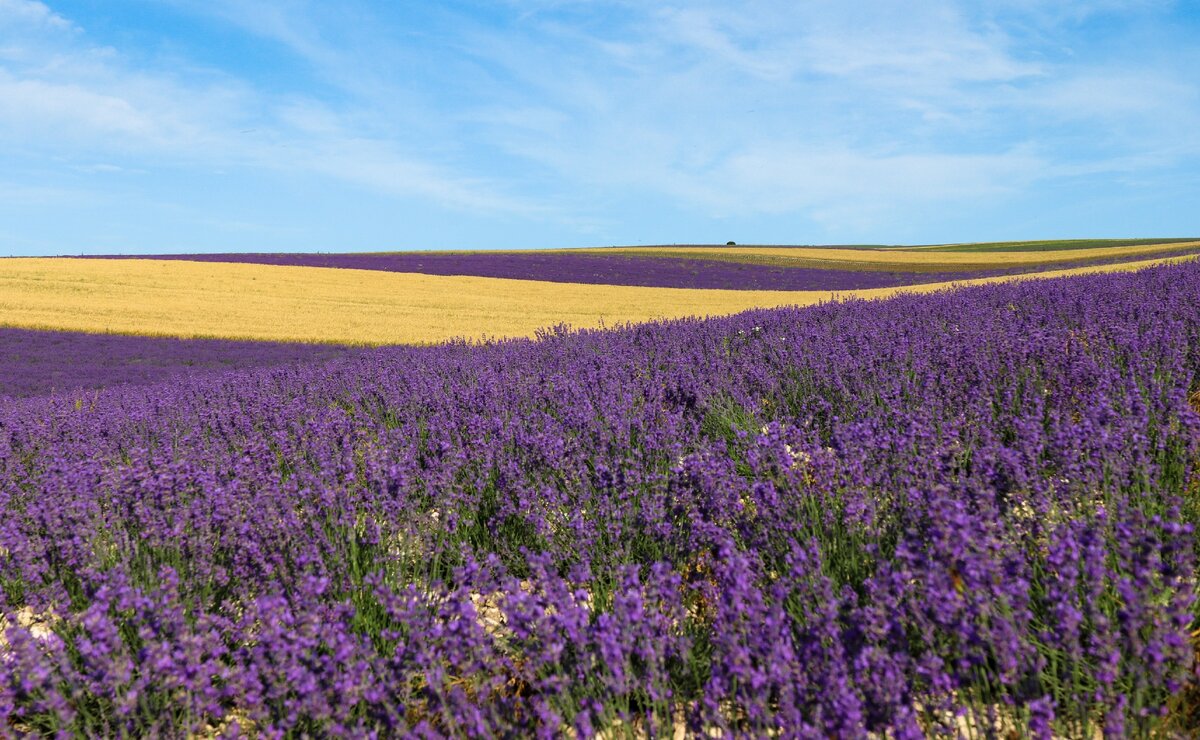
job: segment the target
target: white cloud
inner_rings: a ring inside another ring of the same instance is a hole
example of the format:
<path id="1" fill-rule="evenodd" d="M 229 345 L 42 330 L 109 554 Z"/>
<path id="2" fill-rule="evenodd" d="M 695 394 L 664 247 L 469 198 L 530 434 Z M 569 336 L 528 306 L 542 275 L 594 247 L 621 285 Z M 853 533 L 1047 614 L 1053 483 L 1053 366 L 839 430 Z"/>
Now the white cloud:
<path id="1" fill-rule="evenodd" d="M 718 2 L 674 3 L 638 14 L 631 23 L 595 30 L 583 23 L 566 28 L 550 9 L 545 20 L 536 14 L 518 48 L 493 35 L 471 40 L 471 49 L 521 84 L 512 88 L 509 106 L 489 104 L 485 114 L 493 125 L 486 135 L 505 151 L 595 187 L 665 194 L 710 213 L 847 213 L 870 204 L 958 202 L 1011 196 L 1042 180 L 1070 176 L 1084 165 L 1093 173 L 1126 171 L 1134 162 L 1169 164 L 1183 141 L 1198 141 L 1188 128 L 1200 109 L 1195 82 L 1177 79 L 1169 68 L 1147 62 L 1132 70 L 1129 64 L 1041 53 L 1028 29 L 1046 21 L 1027 8 L 1020 36 L 974 6 L 931 0 L 900 4 L 875 0 L 852 4 L 798 3 L 749 0 L 734 7 Z M 1119 10 L 1116 3 L 1092 3 L 1089 14 Z M 544 11 L 544 3 L 521 3 Z"/>
<path id="2" fill-rule="evenodd" d="M 797 3 L 784 0 L 629 2 L 510 0 L 507 22 L 495 24 L 441 7 L 423 10 L 445 25 L 418 35 L 401 20 L 385 20 L 353 0 L 331 6 L 304 0 L 163 0 L 177 9 L 227 25 L 227 33 L 249 33 L 301 68 L 308 93 L 274 93 L 252 78 L 254 70 L 179 68 L 164 71 L 97 43 L 41 2 L 0 0 L 0 145 L 67 157 L 77 169 L 101 161 L 130 170 L 167 166 L 212 170 L 265 170 L 353 183 L 371 192 L 484 212 L 575 224 L 620 221 L 599 201 L 651 197 L 700 214 L 805 215 L 831 224 L 856 221 L 855 213 L 1006 197 L 1043 181 L 1165 167 L 1200 150 L 1200 102 L 1196 84 L 1171 62 L 1088 56 L 1061 40 L 1059 28 L 1102 13 L 1143 12 L 1153 4 L 1099 0 L 1062 9 L 1046 0 L 1013 0 L 986 6 L 942 0 Z"/>
<path id="3" fill-rule="evenodd" d="M 1040 24 L 1079 23 L 1097 15 L 1146 12 L 1167 9 L 1176 4 L 1176 0 L 1073 0 L 1066 2 L 1059 0 L 993 0 L 984 6 L 991 13 L 1015 13 L 1030 17 Z"/>
<path id="4" fill-rule="evenodd" d="M 455 208 L 526 213 L 541 209 L 503 192 L 502 184 L 460 175 L 445 166 L 408 154 L 397 142 L 357 128 L 354 112 L 340 112 L 318 99 L 274 96 L 219 70 L 159 72 L 137 67 L 122 52 L 90 43 L 72 24 L 40 3 L 17 0 L 0 0 L 0 50 L 8 40 L 11 54 L 0 55 L 0 153 L 17 150 L 50 155 L 76 170 L 99 157 L 118 163 L 107 166 L 129 169 L 183 166 L 219 172 L 240 167 L 333 177 L 383 194 L 422 198 Z M 335 52 L 307 42 L 282 13 L 272 13 L 264 4 L 255 15 L 256 23 L 316 57 Z M 34 44 L 25 32 L 34 26 L 45 32 Z"/>
<path id="5" fill-rule="evenodd" d="M 375 191 L 404 196 L 420 196 L 462 208 L 527 216 L 535 214 L 552 215 L 549 208 L 532 204 L 522 199 L 504 195 L 500 187 L 481 178 L 473 179 L 447 175 L 443 169 L 403 157 L 384 141 L 340 139 L 298 154 L 298 166 L 369 187 Z"/>
<path id="6" fill-rule="evenodd" d="M 128 143 L 150 144 L 163 143 L 179 123 L 142 108 L 127 98 L 92 89 L 73 83 L 56 83 L 0 76 L 0 101 L 5 102 L 0 112 L 0 122 L 8 127 L 10 134 L 21 134 L 33 143 L 61 144 L 67 141 L 95 141 L 102 138 L 111 141 L 115 138 Z"/>
<path id="7" fill-rule="evenodd" d="M 1051 111 L 1064 118 L 1090 119 L 1098 117 L 1108 119 L 1151 118 L 1156 119 L 1171 118 L 1194 111 L 1200 97 L 1194 80 L 1184 81 L 1151 69 L 1094 69 L 1052 81 L 1033 90 L 1023 91 L 1024 99 L 1011 101 L 1012 106 L 1023 104 L 1031 108 Z"/>
<path id="8" fill-rule="evenodd" d="M 850 202 L 862 206 L 881 201 L 892 206 L 915 201 L 955 201 L 995 195 L 1015 190 L 1042 175 L 1045 165 L 1041 159 L 1027 152 L 1015 151 L 996 154 L 939 154 L 935 153 L 875 154 L 846 149 L 799 149 L 780 143 L 738 153 L 726 161 L 710 180 L 709 196 L 715 204 L 722 202 L 718 194 L 723 190 L 734 192 L 741 200 L 739 208 L 777 213 Z"/>
<path id="9" fill-rule="evenodd" d="M 32 0 L 0 0 L 0 28 L 18 26 L 38 28 L 45 27 L 65 30 L 74 28 L 72 24 L 67 20 L 53 11 L 43 3 Z"/>
<path id="10" fill-rule="evenodd" d="M 869 82 L 881 76 L 889 85 L 938 89 L 954 82 L 1011 80 L 1040 73 L 1037 65 L 1015 59 L 1008 51 L 1005 37 L 988 29 L 973 27 L 953 5 L 937 2 L 892 3 L 888 2 L 861 2 L 837 7 L 809 4 L 790 4 L 758 1 L 739 7 L 693 5 L 664 11 L 661 38 L 693 48 L 758 78 L 780 82 L 809 73 Z"/>

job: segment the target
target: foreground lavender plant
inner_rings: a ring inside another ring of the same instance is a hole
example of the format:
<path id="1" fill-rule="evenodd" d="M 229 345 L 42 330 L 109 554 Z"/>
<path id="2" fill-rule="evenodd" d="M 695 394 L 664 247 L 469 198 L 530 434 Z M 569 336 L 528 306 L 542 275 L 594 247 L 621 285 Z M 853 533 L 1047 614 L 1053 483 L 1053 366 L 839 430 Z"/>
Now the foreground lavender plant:
<path id="1" fill-rule="evenodd" d="M 1176 265 L 1133 274 L 1086 277 L 590 332 L 552 331 L 534 341 L 367 351 L 315 366 L 289 365 L 102 392 L 86 405 L 70 393 L 6 403 L 0 415 L 0 607 L 8 624 L 0 654 L 0 725 L 7 733 L 349 735 L 670 734 L 678 727 L 737 736 L 920 737 L 939 732 L 1085 736 L 1170 732 L 1187 711 L 1161 716 L 1195 690 L 1189 630 L 1194 618 L 1199 418 L 1188 401 L 1200 377 L 1200 266 Z"/>

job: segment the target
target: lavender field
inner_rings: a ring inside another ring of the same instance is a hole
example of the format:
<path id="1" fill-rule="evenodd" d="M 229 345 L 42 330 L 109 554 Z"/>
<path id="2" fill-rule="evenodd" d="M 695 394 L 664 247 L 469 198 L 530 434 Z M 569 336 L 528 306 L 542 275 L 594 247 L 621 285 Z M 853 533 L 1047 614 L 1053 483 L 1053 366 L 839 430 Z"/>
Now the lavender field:
<path id="1" fill-rule="evenodd" d="M 78 332 L 29 330 L 0 326 L 0 397 L 23 397 L 106 387 L 161 382 L 181 375 L 332 359 L 349 351 L 345 346 L 329 345 L 91 334 Z"/>
<path id="2" fill-rule="evenodd" d="M 108 259 L 157 259 L 359 269 L 439 275 L 454 275 L 589 284 L 681 288 L 742 290 L 835 291 L 881 288 L 962 280 L 1043 270 L 1043 266 L 956 270 L 948 265 L 936 270 L 917 265 L 904 269 L 884 269 L 871 265 L 850 266 L 854 269 L 824 266 L 802 267 L 722 260 L 719 249 L 713 249 L 714 259 L 692 259 L 683 257 L 606 254 L 479 252 L 434 252 L 321 254 L 307 253 L 224 253 L 97 257 Z"/>
<path id="3" fill-rule="evenodd" d="M 367 350 L 320 362 L 234 370 L 153 384 L 12 400 L 0 406 L 0 606 L 8 626 L 0 644 L 0 734 L 265 736 L 520 736 L 925 737 L 936 734 L 999 737 L 1186 735 L 1198 725 L 1195 648 L 1200 364 L 1200 266 L 1190 263 L 1119 274 L 979 287 L 954 292 L 585 332 L 549 331 L 536 340 Z"/>

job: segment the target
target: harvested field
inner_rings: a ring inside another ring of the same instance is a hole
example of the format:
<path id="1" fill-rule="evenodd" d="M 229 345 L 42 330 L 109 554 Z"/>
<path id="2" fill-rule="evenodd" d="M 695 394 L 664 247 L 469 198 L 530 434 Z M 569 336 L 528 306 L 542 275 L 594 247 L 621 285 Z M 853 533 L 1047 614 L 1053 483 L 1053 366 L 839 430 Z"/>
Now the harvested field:
<path id="1" fill-rule="evenodd" d="M 744 261 L 783 265 L 825 265 L 831 268 L 854 266 L 860 269 L 881 268 L 896 268 L 945 270 L 954 269 L 990 269 L 1036 265 L 1063 266 L 1070 263 L 1115 260 L 1200 251 L 1200 240 L 1175 243 L 1078 248 L 1056 250 L 1039 248 L 1017 251 L 959 251 L 957 244 L 945 251 L 922 248 L 888 249 L 856 249 L 813 247 L 773 247 L 737 246 L 705 249 L 693 247 L 619 247 L 596 249 L 565 250 L 574 253 L 642 254 L 648 256 L 671 256 L 685 258 Z"/>
<path id="2" fill-rule="evenodd" d="M 930 245 L 922 245 L 920 249 L 932 251 L 967 252 L 982 252 L 1047 251 L 1051 250 L 1055 251 L 1143 245 L 1165 245 L 1199 241 L 1194 238 L 1169 238 L 1167 239 L 1080 239 L 1006 242 L 988 242 Z"/>
<path id="3" fill-rule="evenodd" d="M 837 297 L 883 298 L 904 291 L 925 292 L 946 288 L 948 283 L 847 291 L 730 291 L 573 284 L 308 267 L 156 260 L 83 260 L 67 258 L 16 258 L 0 261 L 0 326 L 165 336 L 371 344 L 428 343 L 457 338 L 474 339 L 531 336 L 540 329 L 564 323 L 579 328 L 689 316 L 725 315 L 752 308 L 819 303 Z M 1040 276 L 1128 270 L 1191 257 L 1183 256 L 1034 274 Z M 960 281 L 964 284 L 979 284 L 1015 278 L 995 277 Z"/>

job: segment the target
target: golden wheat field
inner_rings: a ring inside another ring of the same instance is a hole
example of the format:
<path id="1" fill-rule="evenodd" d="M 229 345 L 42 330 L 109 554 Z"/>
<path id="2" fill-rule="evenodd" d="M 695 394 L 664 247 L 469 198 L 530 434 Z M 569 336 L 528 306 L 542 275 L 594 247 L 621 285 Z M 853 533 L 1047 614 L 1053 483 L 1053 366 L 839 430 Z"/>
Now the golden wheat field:
<path id="1" fill-rule="evenodd" d="M 351 269 L 154 260 L 81 260 L 66 258 L 16 258 L 0 260 L 0 326 L 187 337 L 212 337 L 367 344 L 430 343 L 456 338 L 475 339 L 530 336 L 542 328 L 563 323 L 579 328 L 670 318 L 729 314 L 757 307 L 809 305 L 837 298 L 881 298 L 903 292 L 927 292 L 946 288 L 949 283 L 849 291 L 743 291 L 592 285 L 471 277 L 450 277 Z M 1194 258 L 1178 256 L 1118 264 L 959 281 L 957 285 L 983 284 L 1007 280 L 1126 270 Z"/>

